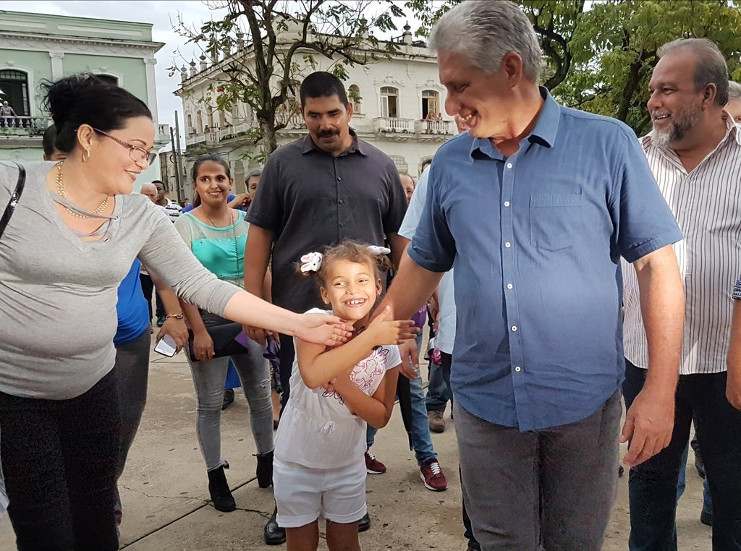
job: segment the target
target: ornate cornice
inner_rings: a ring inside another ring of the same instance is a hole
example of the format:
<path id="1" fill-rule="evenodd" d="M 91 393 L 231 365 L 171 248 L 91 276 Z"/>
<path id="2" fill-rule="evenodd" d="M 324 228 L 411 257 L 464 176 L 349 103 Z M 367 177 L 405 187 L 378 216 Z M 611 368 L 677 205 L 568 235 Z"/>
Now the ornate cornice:
<path id="1" fill-rule="evenodd" d="M 31 51 L 74 53 L 120 57 L 133 57 L 152 58 L 155 53 L 163 47 L 165 43 L 153 42 L 129 41 L 125 40 L 58 36 L 40 36 L 32 34 L 0 31 L 0 49 Z"/>

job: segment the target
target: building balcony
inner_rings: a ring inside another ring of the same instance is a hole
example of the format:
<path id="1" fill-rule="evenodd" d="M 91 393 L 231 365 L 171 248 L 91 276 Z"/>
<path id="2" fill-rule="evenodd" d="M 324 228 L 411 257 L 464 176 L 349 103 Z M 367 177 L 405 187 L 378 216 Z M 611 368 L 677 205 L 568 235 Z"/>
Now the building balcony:
<path id="1" fill-rule="evenodd" d="M 451 121 L 423 120 L 408 119 L 389 117 L 377 117 L 373 119 L 373 132 L 392 139 L 429 139 L 428 138 L 446 139 L 450 136 L 454 135 Z"/>
<path id="2" fill-rule="evenodd" d="M 34 148 L 41 147 L 43 134 L 47 127 L 53 123 L 51 117 L 41 116 L 13 116 L 9 117 L 0 117 L 0 147 L 7 148 L 30 147 Z"/>
<path id="3" fill-rule="evenodd" d="M 197 128 L 191 127 L 187 127 L 186 147 L 201 144 L 212 146 L 226 140 L 237 139 L 253 133 L 258 127 L 256 122 L 249 121 L 227 126 L 210 128 L 207 125 L 201 133 Z M 305 123 L 300 113 L 289 116 L 285 127 L 277 132 L 280 133 L 293 133 L 297 131 L 305 133 L 306 129 Z M 276 116 L 276 123 L 282 123 L 280 116 Z M 252 137 L 250 141 L 254 141 Z"/>

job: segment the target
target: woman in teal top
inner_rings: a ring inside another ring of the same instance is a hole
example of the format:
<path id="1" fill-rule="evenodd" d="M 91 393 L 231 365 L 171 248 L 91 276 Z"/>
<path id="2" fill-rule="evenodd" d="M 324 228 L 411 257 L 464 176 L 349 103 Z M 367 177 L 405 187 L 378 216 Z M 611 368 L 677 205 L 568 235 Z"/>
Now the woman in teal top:
<path id="1" fill-rule="evenodd" d="M 257 476 L 260 487 L 268 487 L 272 481 L 273 432 L 268 362 L 262 356 L 262 347 L 253 341 L 246 340 L 247 346 L 243 352 L 214 359 L 214 342 L 207 329 L 230 322 L 187 303 L 181 303 L 193 334 L 193 344 L 188 356 L 197 396 L 197 435 L 208 473 L 210 494 L 215 508 L 221 511 L 233 511 L 236 507 L 223 471 L 229 464 L 221 457 L 220 434 L 220 420 L 224 386 L 229 357 L 237 369 L 250 410 L 251 427 L 257 450 Z M 244 252 L 249 225 L 246 221 L 244 212 L 230 208 L 226 201 L 233 183 L 228 164 L 216 155 L 204 155 L 196 160 L 192 173 L 194 189 L 201 199 L 200 205 L 176 220 L 175 227 L 198 260 L 220 279 L 243 287 Z"/>

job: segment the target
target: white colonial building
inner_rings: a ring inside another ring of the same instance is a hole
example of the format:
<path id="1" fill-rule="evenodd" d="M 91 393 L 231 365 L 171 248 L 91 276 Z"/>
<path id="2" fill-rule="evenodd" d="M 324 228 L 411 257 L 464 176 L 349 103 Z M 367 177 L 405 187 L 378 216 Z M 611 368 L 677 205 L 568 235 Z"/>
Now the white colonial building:
<path id="1" fill-rule="evenodd" d="M 347 67 L 348 77 L 344 83 L 354 108 L 351 125 L 360 138 L 372 144 L 389 155 L 400 169 L 415 176 L 419 174 L 422 162 L 432 157 L 439 146 L 456 133 L 454 121 L 444 113 L 445 89 L 439 84 L 436 59 L 421 41 L 413 41 L 409 26 L 405 26 L 404 34 L 398 39 L 397 53 L 372 63 Z M 250 61 L 251 48 L 241 45 L 236 52 L 226 54 L 223 60 L 209 65 L 203 55 L 198 66 L 194 60 L 181 69 L 181 86 L 175 94 L 181 97 L 184 107 L 186 146 L 186 163 L 189 167 L 197 156 L 206 152 L 219 154 L 230 163 L 237 193 L 243 191 L 245 174 L 262 164 L 254 159 L 257 150 L 253 143 L 258 124 L 249 107 L 241 103 L 229 112 L 220 111 L 216 103 L 220 83 L 228 80 L 220 68 L 234 56 Z M 293 111 L 287 111 L 288 125 L 277 134 L 279 146 L 306 135 L 307 130 L 294 105 Z M 299 73 L 305 75 L 315 70 L 329 70 L 338 61 L 314 55 L 315 67 L 307 66 Z M 290 26 L 284 33 L 287 42 L 293 30 Z M 183 194 L 188 197 L 192 192 L 187 186 Z M 304 55 L 300 52 L 293 60 L 302 60 Z"/>

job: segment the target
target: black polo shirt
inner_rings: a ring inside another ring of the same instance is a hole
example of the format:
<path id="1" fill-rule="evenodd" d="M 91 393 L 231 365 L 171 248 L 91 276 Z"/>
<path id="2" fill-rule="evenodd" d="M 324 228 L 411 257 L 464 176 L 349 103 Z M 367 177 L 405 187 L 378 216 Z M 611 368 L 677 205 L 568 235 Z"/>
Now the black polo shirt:
<path id="1" fill-rule="evenodd" d="M 394 162 L 385 154 L 362 140 L 351 130 L 353 144 L 337 158 L 317 148 L 309 136 L 280 148 L 271 155 L 262 174 L 258 189 L 247 216 L 249 222 L 274 233 L 275 239 L 272 254 L 272 297 L 275 304 L 299 313 L 322 304 L 314 278 L 306 278 L 297 273 L 296 265 L 303 254 L 336 244 L 347 238 L 379 245 L 384 245 L 385 235 L 398 232 L 406 210 L 407 202 Z"/>

